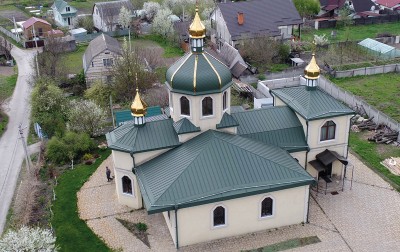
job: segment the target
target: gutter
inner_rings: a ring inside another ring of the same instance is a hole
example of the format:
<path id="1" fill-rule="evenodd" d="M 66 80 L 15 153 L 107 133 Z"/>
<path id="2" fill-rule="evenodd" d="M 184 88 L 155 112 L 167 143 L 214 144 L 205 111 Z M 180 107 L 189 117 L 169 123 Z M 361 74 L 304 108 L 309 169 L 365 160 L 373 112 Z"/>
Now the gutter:
<path id="1" fill-rule="evenodd" d="M 176 238 L 176 249 L 179 249 L 179 245 L 178 232 L 178 217 L 177 213 L 178 211 L 178 207 L 179 206 L 175 205 L 175 222 Z"/>

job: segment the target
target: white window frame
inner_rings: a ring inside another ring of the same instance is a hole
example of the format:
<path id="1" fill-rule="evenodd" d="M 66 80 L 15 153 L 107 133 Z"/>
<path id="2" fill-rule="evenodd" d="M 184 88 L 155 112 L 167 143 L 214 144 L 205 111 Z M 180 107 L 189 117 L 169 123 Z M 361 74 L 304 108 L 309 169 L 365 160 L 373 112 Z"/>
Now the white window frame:
<path id="1" fill-rule="evenodd" d="M 325 120 L 318 126 L 318 143 L 325 143 L 323 144 L 335 142 L 337 141 L 338 126 L 339 125 L 336 120 L 332 119 L 333 118 L 329 118 Z M 333 139 L 326 140 L 322 140 L 321 142 L 321 136 L 322 126 L 329 121 L 333 121 L 331 122 L 335 123 L 335 135 Z"/>
<path id="2" fill-rule="evenodd" d="M 128 196 L 135 197 L 134 182 L 134 178 L 133 180 L 130 176 L 123 174 L 121 177 L 121 190 L 122 194 Z M 131 184 L 132 194 L 131 194 L 124 192 L 124 187 L 123 178 L 126 177 L 130 179 L 131 180 Z"/>
<path id="3" fill-rule="evenodd" d="M 203 119 L 215 117 L 215 99 L 210 95 L 206 95 L 208 96 L 204 96 L 201 100 L 200 102 L 201 114 L 200 112 L 201 116 L 201 119 Z M 207 98 L 208 97 L 210 97 L 212 101 L 212 112 L 214 112 L 210 115 L 203 115 L 203 100 Z"/>
<path id="4" fill-rule="evenodd" d="M 182 94 L 179 98 L 179 110 L 180 108 L 179 113 L 180 117 L 191 118 L 192 116 L 192 108 L 191 110 L 192 106 L 191 99 L 188 98 L 190 97 L 183 95 Z M 189 115 L 186 115 L 182 114 L 181 99 L 182 97 L 186 97 L 184 98 L 188 99 L 189 103 Z"/>
<path id="5" fill-rule="evenodd" d="M 264 195 L 259 202 L 258 207 L 258 216 L 259 220 L 261 220 L 270 219 L 275 217 L 276 205 L 276 198 L 271 195 Z M 262 202 L 267 198 L 271 198 L 272 200 L 272 215 L 262 216 Z"/>
<path id="6" fill-rule="evenodd" d="M 221 228 L 229 226 L 228 225 L 228 210 L 226 206 L 222 204 L 218 204 L 213 207 L 211 211 L 211 229 L 217 229 Z M 225 224 L 221 225 L 214 226 L 214 210 L 219 207 L 223 207 L 225 211 L 224 217 L 226 218 L 224 220 Z"/>

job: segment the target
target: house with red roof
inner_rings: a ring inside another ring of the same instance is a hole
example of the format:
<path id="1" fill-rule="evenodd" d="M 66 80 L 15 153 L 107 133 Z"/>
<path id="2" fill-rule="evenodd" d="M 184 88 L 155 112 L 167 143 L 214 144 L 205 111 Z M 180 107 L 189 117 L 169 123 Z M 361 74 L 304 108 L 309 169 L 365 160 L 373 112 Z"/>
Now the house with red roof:
<path id="1" fill-rule="evenodd" d="M 375 2 L 381 6 L 382 8 L 382 9 L 399 10 L 400 10 L 400 0 L 376 0 Z"/>
<path id="2" fill-rule="evenodd" d="M 48 33 L 48 32 L 52 30 L 51 24 L 45 20 L 39 18 L 33 17 L 32 17 L 25 21 L 22 25 L 24 37 L 27 40 L 31 40 L 35 37 L 46 37 Z"/>

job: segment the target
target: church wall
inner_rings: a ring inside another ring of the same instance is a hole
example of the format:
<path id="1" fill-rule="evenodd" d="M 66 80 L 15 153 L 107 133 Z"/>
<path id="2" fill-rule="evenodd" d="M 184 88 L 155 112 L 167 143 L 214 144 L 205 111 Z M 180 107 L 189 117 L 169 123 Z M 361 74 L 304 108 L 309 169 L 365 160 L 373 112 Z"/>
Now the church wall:
<path id="1" fill-rule="evenodd" d="M 306 167 L 306 153 L 307 155 L 306 151 L 301 151 L 297 152 L 293 152 L 289 154 L 292 156 L 292 157 L 297 159 L 300 165 L 304 168 Z"/>
<path id="2" fill-rule="evenodd" d="M 274 100 L 274 106 L 287 106 L 287 104 L 282 101 L 282 100 L 275 96 L 273 96 Z"/>
<path id="3" fill-rule="evenodd" d="M 135 209 L 139 209 L 142 208 L 142 198 L 136 177 L 132 172 L 127 170 L 118 168 L 119 167 L 114 167 L 114 173 L 115 177 L 114 178 L 116 186 L 117 192 L 118 201 L 119 203 Z M 128 194 L 123 192 L 122 179 L 123 176 L 126 176 L 130 178 L 132 182 L 132 194 Z"/>
<path id="4" fill-rule="evenodd" d="M 178 135 L 180 143 L 181 141 L 182 143 L 187 141 L 199 135 L 200 134 L 202 133 L 200 132 L 196 132 L 194 133 L 190 133 L 182 134 Z"/>
<path id="5" fill-rule="evenodd" d="M 131 157 L 129 153 L 118 151 L 113 150 L 112 153 L 114 165 L 114 167 L 119 167 L 117 168 L 123 169 L 128 171 L 132 171 L 133 163 L 132 157 Z"/>
<path id="6" fill-rule="evenodd" d="M 172 148 L 168 148 L 166 149 L 157 150 L 151 151 L 138 153 L 134 154 L 135 162 L 135 166 L 138 166 L 160 155 L 171 149 Z"/>
<path id="7" fill-rule="evenodd" d="M 162 213 L 167 225 L 169 231 L 171 235 L 172 239 L 175 245 L 176 243 L 176 232 L 175 211 L 171 210 L 170 212 L 169 210 L 169 218 L 168 216 L 168 212 L 164 212 Z"/>
<path id="8" fill-rule="evenodd" d="M 309 186 L 300 186 L 300 187 L 236 199 L 187 208 L 179 209 L 177 213 L 178 219 L 178 239 L 180 247 L 197 243 L 238 235 L 290 225 L 306 222 L 309 196 Z M 219 205 L 226 207 L 226 225 L 221 227 L 213 227 L 213 218 L 212 211 Z M 274 199 L 273 217 L 260 218 L 261 201 L 268 196 Z"/>

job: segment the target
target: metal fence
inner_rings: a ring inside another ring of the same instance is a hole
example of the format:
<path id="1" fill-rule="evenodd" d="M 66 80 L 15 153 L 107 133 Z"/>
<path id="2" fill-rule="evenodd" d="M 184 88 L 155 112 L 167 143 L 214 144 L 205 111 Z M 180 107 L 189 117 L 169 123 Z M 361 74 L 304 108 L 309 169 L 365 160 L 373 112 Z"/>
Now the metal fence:
<path id="1" fill-rule="evenodd" d="M 18 36 L 14 34 L 8 30 L 3 27 L 0 26 L 0 31 L 6 35 L 7 36 L 15 40 L 16 42 L 21 43 L 21 38 Z"/>

